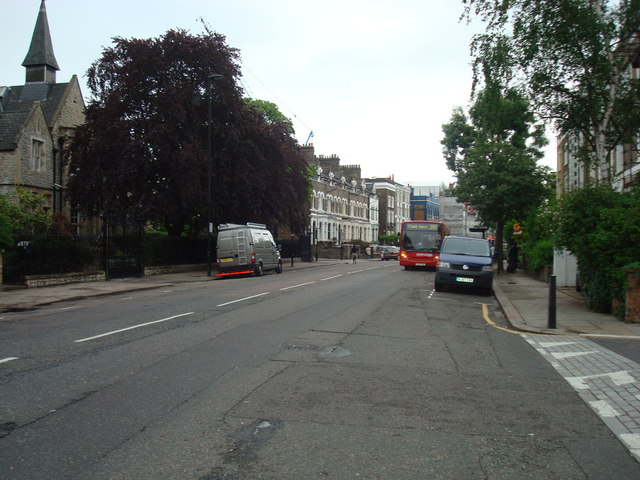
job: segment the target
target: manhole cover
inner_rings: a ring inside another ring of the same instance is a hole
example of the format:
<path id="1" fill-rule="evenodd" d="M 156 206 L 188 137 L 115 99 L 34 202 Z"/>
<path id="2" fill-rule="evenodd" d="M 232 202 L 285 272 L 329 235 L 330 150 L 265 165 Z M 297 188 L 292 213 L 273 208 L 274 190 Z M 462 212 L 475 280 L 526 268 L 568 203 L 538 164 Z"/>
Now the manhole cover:
<path id="1" fill-rule="evenodd" d="M 341 346 L 327 346 L 329 347 L 324 347 L 319 351 L 318 356 L 322 359 L 327 359 L 338 358 L 351 355 L 351 351 L 345 347 Z"/>

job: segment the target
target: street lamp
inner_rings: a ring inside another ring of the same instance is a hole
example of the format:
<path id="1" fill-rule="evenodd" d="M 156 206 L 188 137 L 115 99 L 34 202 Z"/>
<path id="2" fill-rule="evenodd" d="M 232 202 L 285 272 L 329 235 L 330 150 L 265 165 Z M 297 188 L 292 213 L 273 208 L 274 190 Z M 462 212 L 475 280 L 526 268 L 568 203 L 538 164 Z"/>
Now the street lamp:
<path id="1" fill-rule="evenodd" d="M 212 129 L 211 125 L 212 121 L 212 110 L 211 106 L 212 100 L 212 81 L 221 79 L 223 75 L 217 74 L 209 74 L 207 87 L 208 93 L 208 138 L 207 161 L 208 165 L 207 182 L 208 187 L 207 196 L 207 275 L 211 277 L 211 235 L 213 230 L 212 219 L 212 188 L 211 184 L 212 168 Z"/>

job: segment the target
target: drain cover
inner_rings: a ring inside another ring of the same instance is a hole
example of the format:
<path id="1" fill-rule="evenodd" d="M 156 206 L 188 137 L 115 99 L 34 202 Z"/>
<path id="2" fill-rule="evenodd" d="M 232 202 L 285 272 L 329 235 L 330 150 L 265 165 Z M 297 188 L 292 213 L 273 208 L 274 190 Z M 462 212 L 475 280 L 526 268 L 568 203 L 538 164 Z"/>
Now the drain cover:
<path id="1" fill-rule="evenodd" d="M 329 347 L 324 347 L 320 350 L 318 354 L 319 358 L 323 359 L 327 359 L 338 358 L 351 355 L 351 351 L 345 347 L 341 346 L 327 346 Z"/>

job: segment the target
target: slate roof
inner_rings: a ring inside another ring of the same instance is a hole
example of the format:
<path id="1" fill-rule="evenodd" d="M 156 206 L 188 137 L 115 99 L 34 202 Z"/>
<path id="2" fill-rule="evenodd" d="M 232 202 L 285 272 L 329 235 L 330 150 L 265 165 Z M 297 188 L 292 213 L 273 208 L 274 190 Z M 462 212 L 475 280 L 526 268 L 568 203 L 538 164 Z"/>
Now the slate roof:
<path id="1" fill-rule="evenodd" d="M 48 128 L 52 126 L 55 113 L 62 100 L 69 83 L 48 84 L 44 83 L 30 83 L 30 84 L 8 87 L 4 97 L 0 101 L 1 105 L 0 112 L 0 150 L 14 150 L 18 134 L 36 100 L 41 102 Z"/>
<path id="2" fill-rule="evenodd" d="M 29 50 L 22 64 L 24 67 L 43 65 L 48 65 L 56 70 L 60 70 L 54 54 L 46 12 L 45 2 L 42 1 L 33 34 Z"/>

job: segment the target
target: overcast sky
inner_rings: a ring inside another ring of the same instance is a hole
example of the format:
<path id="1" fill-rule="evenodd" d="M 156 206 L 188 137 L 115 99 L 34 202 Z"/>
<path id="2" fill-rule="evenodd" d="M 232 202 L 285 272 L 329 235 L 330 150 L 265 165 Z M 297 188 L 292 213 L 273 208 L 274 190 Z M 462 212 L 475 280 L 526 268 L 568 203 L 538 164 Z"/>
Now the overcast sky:
<path id="1" fill-rule="evenodd" d="M 158 37 L 170 29 L 181 28 L 195 34 L 204 33 L 200 17 L 215 31 L 225 36 L 228 45 L 240 51 L 243 76 L 242 83 L 246 95 L 276 103 L 284 114 L 293 120 L 298 141 L 305 144 L 311 130 L 316 155 L 338 155 L 344 165 L 359 164 L 365 177 L 394 175 L 396 181 L 411 185 L 447 183 L 453 180 L 441 154 L 442 124 L 449 120 L 454 106 L 468 104 L 471 82 L 469 42 L 474 29 L 459 20 L 463 4 L 458 0 L 178 0 L 47 0 L 46 7 L 55 54 L 61 70 L 57 74 L 57 81 L 66 82 L 77 73 L 86 98 L 85 72 L 115 36 L 130 38 Z M 24 84 L 24 69 L 21 65 L 27 52 L 41 0 L 0 0 L 4 22 L 0 34 L 0 85 Z M 556 161 L 548 154 L 543 163 L 552 167 Z"/>

